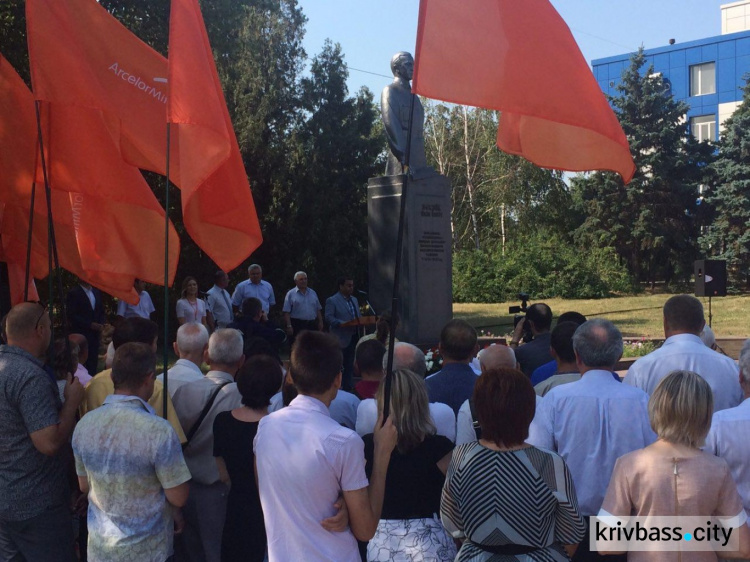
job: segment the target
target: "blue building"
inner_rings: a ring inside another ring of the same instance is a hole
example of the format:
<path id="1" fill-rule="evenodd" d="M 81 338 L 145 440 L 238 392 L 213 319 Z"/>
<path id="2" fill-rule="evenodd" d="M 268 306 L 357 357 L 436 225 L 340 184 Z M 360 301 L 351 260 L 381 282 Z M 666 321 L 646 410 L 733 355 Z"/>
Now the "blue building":
<path id="1" fill-rule="evenodd" d="M 723 123 L 735 110 L 742 100 L 742 89 L 750 72 L 750 0 L 745 0 L 721 6 L 722 16 L 722 35 L 683 43 L 670 41 L 670 45 L 646 50 L 647 66 L 652 65 L 654 73 L 660 74 L 676 99 L 686 102 L 690 106 L 687 115 L 693 135 L 700 140 L 716 140 L 721 132 Z M 612 96 L 620 95 L 616 88 L 620 84 L 623 70 L 629 66 L 632 53 L 592 60 L 593 73 L 603 91 Z"/>

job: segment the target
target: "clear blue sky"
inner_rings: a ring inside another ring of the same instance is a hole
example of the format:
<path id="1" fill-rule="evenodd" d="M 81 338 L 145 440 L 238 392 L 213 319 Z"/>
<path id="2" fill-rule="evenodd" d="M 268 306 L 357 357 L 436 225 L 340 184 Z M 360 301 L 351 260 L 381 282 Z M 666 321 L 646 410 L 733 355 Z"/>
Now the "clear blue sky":
<path id="1" fill-rule="evenodd" d="M 666 45 L 671 37 L 679 43 L 721 34 L 720 5 L 730 1 L 712 0 L 552 0 L 553 4 L 570 28 L 585 58 L 589 60 L 635 51 L 642 43 L 646 49 Z M 380 90 L 390 81 L 389 61 L 392 55 L 402 49 L 414 53 L 417 26 L 418 0 L 298 0 L 308 20 L 304 45 L 309 58 L 319 53 L 326 38 L 341 44 L 345 59 L 350 68 L 349 89 L 352 94 L 362 85 L 368 86 L 378 99 Z"/>

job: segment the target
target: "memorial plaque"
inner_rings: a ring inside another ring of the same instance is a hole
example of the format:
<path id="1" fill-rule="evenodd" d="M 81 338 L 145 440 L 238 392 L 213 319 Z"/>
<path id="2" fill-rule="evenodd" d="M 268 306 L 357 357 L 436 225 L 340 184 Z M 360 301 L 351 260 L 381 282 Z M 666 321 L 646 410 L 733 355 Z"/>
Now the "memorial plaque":
<path id="1" fill-rule="evenodd" d="M 434 345 L 439 339 L 440 330 L 452 317 L 452 269 L 450 217 L 451 209 L 450 183 L 446 177 L 435 174 L 409 181 L 399 296 L 399 312 L 401 323 L 397 334 L 397 338 L 419 345 Z M 370 300 L 377 313 L 390 309 L 403 175 L 371 178 L 368 185 L 369 282 Z"/>

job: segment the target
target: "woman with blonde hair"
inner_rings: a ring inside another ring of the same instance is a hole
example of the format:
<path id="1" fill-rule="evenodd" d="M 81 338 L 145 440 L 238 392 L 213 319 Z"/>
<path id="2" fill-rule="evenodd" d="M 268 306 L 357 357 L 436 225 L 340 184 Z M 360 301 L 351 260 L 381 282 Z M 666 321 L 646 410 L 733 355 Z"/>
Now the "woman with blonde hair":
<path id="1" fill-rule="evenodd" d="M 367 548 L 367 561 L 409 560 L 413 562 L 426 561 L 452 561 L 456 554 L 455 544 L 439 520 L 440 496 L 454 444 L 445 437 L 438 435 L 429 413 L 429 403 L 424 380 L 409 370 L 396 370 L 392 376 L 390 416 L 398 432 L 398 442 L 389 462 L 381 518 L 376 533 Z M 363 436 L 365 444 L 366 470 L 368 478 L 372 470 L 374 451 L 373 434 Z M 379 411 L 383 412 L 385 384 L 381 384 L 376 396 Z"/>
<path id="2" fill-rule="evenodd" d="M 699 516 L 716 518 L 724 528 L 736 529 L 739 537 L 739 550 L 734 552 L 690 551 L 684 541 L 672 548 L 675 552 L 628 552 L 628 560 L 644 561 L 678 559 L 678 554 L 683 562 L 717 560 L 717 553 L 721 558 L 750 557 L 750 530 L 746 523 L 747 517 L 727 463 L 722 459 L 700 450 L 710 429 L 713 409 L 713 394 L 708 384 L 700 375 L 689 371 L 679 370 L 672 372 L 659 383 L 649 400 L 649 416 L 652 428 L 658 435 L 657 441 L 645 448 L 622 456 L 617 461 L 598 517 L 608 526 L 627 525 L 630 517 L 667 516 Z"/>

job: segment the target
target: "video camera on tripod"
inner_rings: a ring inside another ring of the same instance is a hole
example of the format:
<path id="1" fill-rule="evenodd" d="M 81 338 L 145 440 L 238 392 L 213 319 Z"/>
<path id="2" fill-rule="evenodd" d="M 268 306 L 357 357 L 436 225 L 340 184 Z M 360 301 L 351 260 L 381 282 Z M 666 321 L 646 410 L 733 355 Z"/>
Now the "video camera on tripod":
<path id="1" fill-rule="evenodd" d="M 528 302 L 530 299 L 529 294 L 521 292 L 517 296 L 517 298 L 522 301 L 520 306 L 509 306 L 509 314 L 514 314 L 513 323 L 514 329 L 520 321 L 524 321 L 522 341 L 526 344 L 533 339 L 533 336 L 529 322 L 525 315 L 528 308 Z"/>

